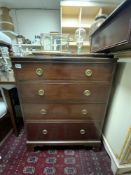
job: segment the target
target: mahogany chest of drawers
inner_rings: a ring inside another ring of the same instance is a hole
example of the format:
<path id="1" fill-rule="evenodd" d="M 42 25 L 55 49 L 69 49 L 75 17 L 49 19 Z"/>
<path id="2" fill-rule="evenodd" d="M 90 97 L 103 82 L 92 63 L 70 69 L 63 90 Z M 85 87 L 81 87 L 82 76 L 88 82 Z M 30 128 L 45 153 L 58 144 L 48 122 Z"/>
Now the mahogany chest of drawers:
<path id="1" fill-rule="evenodd" d="M 13 57 L 12 60 L 18 91 L 22 109 L 23 116 L 24 118 L 27 136 L 27 144 L 29 148 L 31 147 L 43 145 L 84 145 L 99 146 L 101 143 L 101 137 L 107 106 L 112 85 L 112 82 L 116 65 L 116 59 L 102 56 L 96 57 L 91 55 L 77 56 L 66 55 L 64 56 L 48 56 L 19 57 Z"/>

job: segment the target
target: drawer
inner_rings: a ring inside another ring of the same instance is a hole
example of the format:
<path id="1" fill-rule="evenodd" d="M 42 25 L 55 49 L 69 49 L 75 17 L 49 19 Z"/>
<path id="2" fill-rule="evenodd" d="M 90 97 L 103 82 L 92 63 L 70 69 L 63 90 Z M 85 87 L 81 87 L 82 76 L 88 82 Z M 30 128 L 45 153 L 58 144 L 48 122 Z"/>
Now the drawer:
<path id="1" fill-rule="evenodd" d="M 21 64 L 14 64 L 14 69 L 16 77 L 19 80 L 77 80 L 100 81 L 111 81 L 113 72 L 113 64 L 109 63 L 85 63 L 86 64 L 79 63 L 71 64 L 66 63 L 52 64 L 47 64 L 27 63 L 23 63 Z"/>
<path id="2" fill-rule="evenodd" d="M 104 104 L 30 104 L 26 103 L 28 104 L 23 104 L 23 110 L 25 118 L 25 120 L 46 120 L 56 119 L 67 120 L 65 119 L 71 120 L 75 119 L 80 120 L 101 120 L 103 119 L 105 112 L 106 105 Z"/>
<path id="3" fill-rule="evenodd" d="M 80 82 L 74 83 L 45 83 L 38 81 L 34 82 L 28 82 L 20 83 L 19 86 L 20 91 L 22 99 L 24 103 L 28 102 L 30 103 L 34 102 L 35 103 L 46 103 L 50 101 L 54 102 L 59 101 L 65 101 L 67 100 L 71 102 L 77 102 L 77 103 L 81 101 L 90 102 L 100 102 L 102 103 L 107 101 L 107 98 L 109 94 L 110 85 L 106 83 L 99 83 L 101 82 L 95 83 L 84 83 Z"/>
<path id="4" fill-rule="evenodd" d="M 28 123 L 26 124 L 27 130 L 27 139 L 30 141 L 53 141 L 70 140 L 95 140 L 100 139 L 100 135 L 99 124 L 93 123 L 87 123 L 83 122 L 85 123 Z"/>

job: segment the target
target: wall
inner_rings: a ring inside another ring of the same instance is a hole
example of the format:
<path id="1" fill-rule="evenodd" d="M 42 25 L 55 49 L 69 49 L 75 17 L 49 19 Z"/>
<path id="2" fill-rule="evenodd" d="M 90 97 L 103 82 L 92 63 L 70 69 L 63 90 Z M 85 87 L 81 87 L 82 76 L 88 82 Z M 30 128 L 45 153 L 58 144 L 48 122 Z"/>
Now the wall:
<path id="1" fill-rule="evenodd" d="M 11 15 L 13 19 L 13 21 L 15 25 L 15 32 L 19 34 L 23 35 L 27 38 L 31 40 L 34 40 L 34 36 L 37 35 L 39 35 L 41 33 L 47 33 L 52 31 L 59 32 L 60 32 L 60 11 L 58 10 L 53 10 L 35 9 L 12 9 L 11 11 Z"/>
<path id="2" fill-rule="evenodd" d="M 119 71 L 117 77 L 116 84 L 117 84 L 112 102 L 109 113 L 108 118 L 107 125 L 105 131 L 105 135 L 115 152 L 115 153 L 119 155 L 121 151 L 124 140 L 125 137 L 128 132 L 128 130 L 131 126 L 131 77 L 128 75 L 131 75 L 131 63 L 121 63 L 121 64 L 119 67 Z"/>
<path id="3" fill-rule="evenodd" d="M 119 63 L 117 74 L 115 82 L 114 92 L 113 96 L 107 117 L 106 125 L 105 126 L 104 135 L 108 143 L 110 148 L 113 153 L 116 160 L 118 164 L 119 165 L 124 163 L 128 164 L 131 160 L 127 159 L 129 160 L 122 159 L 126 156 L 124 156 L 129 150 L 128 156 L 130 156 L 131 154 L 131 152 L 129 151 L 131 148 L 130 141 L 131 143 L 131 75 L 131 63 Z M 130 171 L 131 169 L 131 163 L 130 165 Z"/>

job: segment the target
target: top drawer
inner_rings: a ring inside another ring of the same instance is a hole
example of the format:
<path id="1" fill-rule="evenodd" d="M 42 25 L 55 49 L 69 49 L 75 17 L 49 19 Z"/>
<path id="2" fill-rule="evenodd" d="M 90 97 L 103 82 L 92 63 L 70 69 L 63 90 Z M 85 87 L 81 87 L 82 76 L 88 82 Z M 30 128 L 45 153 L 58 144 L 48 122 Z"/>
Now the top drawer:
<path id="1" fill-rule="evenodd" d="M 79 80 L 98 81 L 111 81 L 113 72 L 113 66 L 115 66 L 111 63 L 69 63 L 71 64 L 65 63 L 54 63 L 56 64 L 47 63 L 46 64 L 38 63 L 40 64 L 28 62 L 30 63 L 26 63 L 18 64 L 16 63 L 12 66 L 14 67 L 15 75 L 17 80 Z"/>

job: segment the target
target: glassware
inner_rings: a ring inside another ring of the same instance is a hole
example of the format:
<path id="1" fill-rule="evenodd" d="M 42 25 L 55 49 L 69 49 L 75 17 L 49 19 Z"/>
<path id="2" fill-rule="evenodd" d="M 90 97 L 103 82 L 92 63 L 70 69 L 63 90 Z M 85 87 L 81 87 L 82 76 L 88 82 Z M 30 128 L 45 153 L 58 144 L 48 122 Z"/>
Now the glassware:
<path id="1" fill-rule="evenodd" d="M 43 50 L 48 51 L 59 51 L 63 52 L 63 51 L 67 52 L 69 48 L 69 34 L 53 33 L 48 34 L 46 33 L 42 33 L 41 36 L 41 44 L 43 48 Z"/>
<path id="2" fill-rule="evenodd" d="M 100 27 L 107 17 L 105 14 L 101 14 L 101 15 L 96 16 L 95 21 L 92 25 L 90 29 L 89 34 L 90 36 L 94 33 L 96 29 Z"/>
<path id="3" fill-rule="evenodd" d="M 79 28 L 77 29 L 76 29 L 75 33 L 75 37 L 77 45 L 77 54 L 80 54 L 82 46 L 83 46 L 83 43 L 86 37 L 86 30 L 83 28 Z"/>

